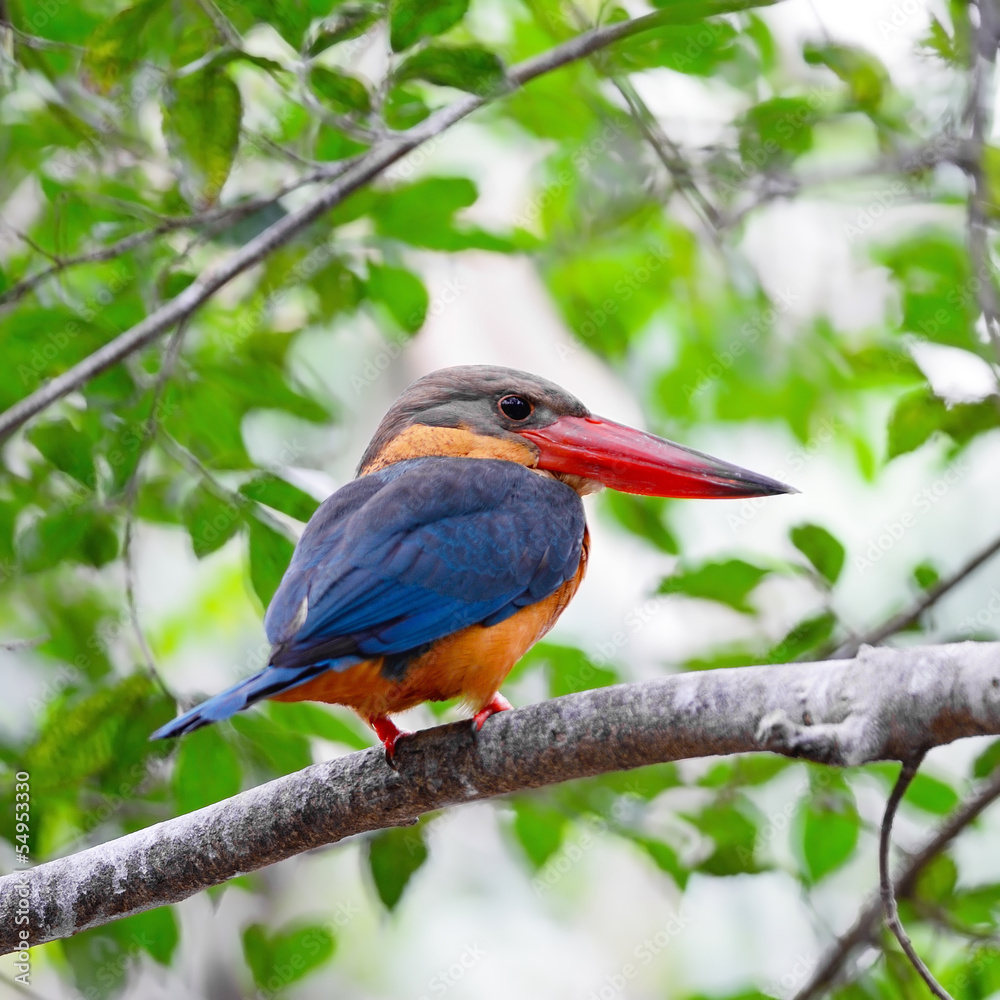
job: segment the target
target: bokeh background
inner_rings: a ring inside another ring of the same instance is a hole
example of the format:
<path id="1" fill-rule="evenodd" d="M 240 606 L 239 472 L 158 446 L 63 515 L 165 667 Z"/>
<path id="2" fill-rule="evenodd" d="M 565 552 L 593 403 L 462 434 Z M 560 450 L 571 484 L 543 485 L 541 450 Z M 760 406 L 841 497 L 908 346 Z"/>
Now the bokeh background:
<path id="1" fill-rule="evenodd" d="M 0 481 L 1 865 L 14 870 L 13 774 L 32 774 L 31 859 L 65 855 L 374 741 L 348 711 L 270 705 L 167 746 L 145 742 L 156 724 L 263 665 L 262 612 L 311 509 L 347 480 L 386 407 L 412 379 L 444 365 L 491 362 L 554 379 L 597 411 L 795 484 L 800 495 L 744 503 L 660 501 L 604 494 L 586 499 L 593 540 L 588 580 L 551 635 L 518 666 L 504 690 L 516 706 L 573 690 L 685 670 L 823 657 L 875 629 L 996 540 L 1000 474 L 995 340 L 989 311 L 997 168 L 989 4 L 792 0 L 766 7 L 696 1 L 674 6 L 679 20 L 552 73 L 436 137 L 215 297 L 180 329 L 49 410 L 4 444 Z M 18 986 L 11 958 L 0 959 L 0 997 L 591 998 L 794 997 L 876 885 L 876 832 L 894 766 L 837 771 L 761 756 L 656 767 L 449 811 L 406 829 L 317 850 L 175 905 L 33 950 L 30 987 Z M 468 92 L 493 87 L 501 70 L 594 25 L 649 12 L 643 4 L 284 2 L 0 2 L 0 406 L 8 406 L 178 293 L 204 269 L 311 196 L 311 182 Z M 1000 997 L 1000 813 L 994 809 L 938 859 L 903 910 L 920 950 L 957 997 Z M 984 738 L 933 751 L 903 806 L 895 837 L 912 849 L 1000 762 L 998 744 Z M 1000 563 L 985 562 L 892 642 L 995 638 L 1000 614 Z M 878 938 L 846 964 L 845 998 L 923 996 L 893 945 Z M 400 720 L 410 728 L 458 717 L 454 706 L 423 706 Z"/>

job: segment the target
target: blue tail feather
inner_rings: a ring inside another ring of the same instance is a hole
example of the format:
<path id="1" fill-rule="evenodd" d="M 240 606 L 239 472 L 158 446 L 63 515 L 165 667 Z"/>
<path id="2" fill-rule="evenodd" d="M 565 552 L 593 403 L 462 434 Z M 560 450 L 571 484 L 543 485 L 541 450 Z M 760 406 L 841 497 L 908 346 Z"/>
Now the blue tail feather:
<path id="1" fill-rule="evenodd" d="M 307 666 L 285 667 L 268 666 L 259 672 L 211 698 L 156 730 L 150 735 L 151 740 L 169 738 L 180 736 L 212 723 L 226 719 L 260 700 L 293 688 L 336 666 L 338 661 L 327 661 Z"/>

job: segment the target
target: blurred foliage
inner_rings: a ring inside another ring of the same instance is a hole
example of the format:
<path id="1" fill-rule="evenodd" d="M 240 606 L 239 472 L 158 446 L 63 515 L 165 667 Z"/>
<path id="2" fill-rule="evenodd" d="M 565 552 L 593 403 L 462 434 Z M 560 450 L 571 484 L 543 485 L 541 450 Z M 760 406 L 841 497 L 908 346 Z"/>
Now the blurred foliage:
<path id="1" fill-rule="evenodd" d="M 656 429 L 682 439 L 695 425 L 761 426 L 789 435 L 788 479 L 834 438 L 869 482 L 887 465 L 923 448 L 950 463 L 1000 424 L 998 395 L 958 402 L 938 396 L 917 361 L 919 347 L 939 345 L 996 364 L 996 346 L 983 333 L 984 277 L 972 258 L 954 167 L 970 170 L 957 145 L 968 81 L 970 13 L 960 1 L 941 6 L 922 40 L 922 55 L 946 83 L 932 117 L 872 53 L 818 31 L 800 43 L 774 31 L 764 0 L 654 0 L 665 23 L 504 94 L 504 68 L 547 51 L 594 21 L 626 18 L 620 6 L 411 0 L 179 0 L 5 0 L 12 27 L 0 30 L 0 274 L 0 407 L 10 406 L 182 292 L 204 269 L 284 216 L 317 181 L 466 92 L 496 99 L 479 120 L 515 160 L 534 163 L 526 203 L 506 226 L 479 222 L 483 191 L 460 163 L 417 159 L 360 190 L 211 301 L 178 332 L 94 379 L 6 443 L 0 478 L 0 637 L 34 642 L 0 654 L 23 669 L 17 724 L 0 735 L 0 835 L 39 862 L 203 806 L 311 762 L 317 754 L 363 748 L 373 739 L 355 717 L 317 705 L 273 703 L 164 747 L 146 736 L 174 713 L 178 661 L 241 632 L 269 601 L 291 554 L 294 522 L 306 522 L 319 503 L 295 470 L 323 465 L 315 435 L 332 424 L 339 433 L 361 394 L 438 308 L 421 274 L 429 254 L 526 254 L 579 347 L 626 378 Z M 589 870 L 582 860 L 596 843 L 611 839 L 631 850 L 670 899 L 681 898 L 690 880 L 786 872 L 809 899 L 873 850 L 859 789 L 892 782 L 893 766 L 842 772 L 761 755 L 696 767 L 656 766 L 518 795 L 499 807 L 510 852 L 544 906 Z M 837 609 L 847 567 L 871 559 L 816 522 L 793 526 L 782 552 L 690 552 L 672 500 L 607 495 L 599 512 L 672 567 L 656 592 L 594 651 L 542 642 L 517 665 L 510 682 L 551 697 L 627 680 L 624 646 L 662 603 L 709 602 L 740 622 L 749 638 L 735 646 L 707 642 L 679 670 L 824 657 L 851 634 Z M 843 233 L 860 263 L 880 268 L 893 293 L 880 321 L 847 331 L 826 315 L 793 322 L 794 290 L 766 288 L 740 254 L 745 221 L 773 200 L 822 196 L 855 206 Z M 972 883 L 956 852 L 935 858 L 902 908 L 919 941 L 940 940 L 931 964 L 955 997 L 982 998 L 1000 991 L 1000 883 Z M 277 921 L 274 885 L 254 878 L 234 880 L 262 915 L 241 929 L 244 967 L 229 971 L 231 994 L 250 986 L 271 997 L 326 965 L 347 978 L 338 910 Z M 168 967 L 185 949 L 175 910 L 163 907 L 40 949 L 71 989 L 91 999 L 119 996 L 143 967 Z M 725 139 L 696 149 L 674 144 L 631 84 L 667 73 L 727 96 Z M 131 565 L 149 532 L 203 560 L 204 580 L 180 610 L 158 618 L 130 605 Z M 397 912 L 433 850 L 437 817 L 368 837 L 363 854 L 374 906 Z M 912 969 L 889 941 L 833 995 L 849 998 L 920 996 Z M 919 822 L 948 814 L 969 789 L 921 772 L 902 805 Z M 774 586 L 808 594 L 813 606 L 776 635 L 764 631 L 761 609 Z M 13 775 L 31 773 L 31 833 L 14 827 Z M 309 344 L 330 342 L 343 374 L 337 391 L 311 365 Z M 1000 740 L 971 763 L 970 782 L 1000 767 Z M 933 208 L 909 214 L 874 238 L 873 221 L 899 205 Z M 937 584 L 940 570 L 924 559 L 911 569 L 918 593 Z M 789 995 L 785 985 L 750 983 L 742 998 Z M 988 145 L 980 159 L 992 191 L 1000 153 Z M 731 508 L 734 531 L 757 513 L 750 502 Z M 381 339 L 358 361 L 358 331 Z M 261 426 L 283 442 L 262 458 Z M 989 191 L 983 217 L 999 216 Z"/>

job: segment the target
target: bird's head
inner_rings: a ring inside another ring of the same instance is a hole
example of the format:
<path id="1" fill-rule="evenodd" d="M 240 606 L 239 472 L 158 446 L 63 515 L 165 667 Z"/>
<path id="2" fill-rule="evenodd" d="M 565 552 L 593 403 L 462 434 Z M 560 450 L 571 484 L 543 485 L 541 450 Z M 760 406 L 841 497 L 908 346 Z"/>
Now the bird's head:
<path id="1" fill-rule="evenodd" d="M 582 494 L 606 486 L 623 492 L 664 497 L 705 498 L 745 498 L 797 492 L 792 487 L 664 439 L 593 415 L 578 399 L 548 380 L 517 370 L 493 366 L 460 366 L 438 370 L 412 383 L 390 408 L 361 460 L 358 475 L 364 475 L 398 461 L 430 455 L 508 459 L 559 478 Z"/>

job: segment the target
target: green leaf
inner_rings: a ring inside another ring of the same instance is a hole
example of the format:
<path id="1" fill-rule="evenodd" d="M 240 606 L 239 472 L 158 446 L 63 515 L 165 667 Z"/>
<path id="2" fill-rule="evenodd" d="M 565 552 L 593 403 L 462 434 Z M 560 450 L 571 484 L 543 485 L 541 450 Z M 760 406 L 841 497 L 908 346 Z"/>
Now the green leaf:
<path id="1" fill-rule="evenodd" d="M 162 906 L 125 918 L 116 924 L 120 940 L 127 934 L 129 942 L 141 945 L 155 961 L 164 966 L 169 966 L 180 937 L 180 931 L 174 910 L 169 906 Z"/>
<path id="2" fill-rule="evenodd" d="M 285 702 L 269 701 L 266 706 L 270 719 L 283 728 L 302 734 L 314 736 L 345 745 L 355 750 L 366 749 L 372 745 L 371 733 L 361 731 L 361 727 L 351 725 L 339 715 L 318 704 L 303 702 Z"/>
<path id="3" fill-rule="evenodd" d="M 92 491 L 96 486 L 96 471 L 92 454 L 93 443 L 87 435 L 73 427 L 68 420 L 60 419 L 55 421 L 34 425 L 28 430 L 27 437 L 49 463 L 69 475 Z"/>
<path id="4" fill-rule="evenodd" d="M 900 329 L 931 341 L 961 348 L 989 357 L 988 347 L 979 340 L 974 327 L 980 313 L 976 294 L 979 279 L 973 274 L 964 240 L 953 230 L 925 226 L 909 234 L 893 246 L 877 250 L 874 257 L 888 268 L 900 290 L 902 298 L 902 314 Z M 901 181 L 892 197 L 902 196 L 907 190 Z"/>
<path id="5" fill-rule="evenodd" d="M 505 78 L 503 63 L 495 53 L 478 46 L 450 47 L 431 45 L 406 59 L 396 72 L 395 82 L 400 83 L 413 79 L 420 79 L 437 85 L 455 88 L 483 96 L 490 96 L 503 85 Z"/>
<path id="6" fill-rule="evenodd" d="M 149 733 L 157 721 L 165 721 L 169 711 L 161 691 L 143 674 L 134 674 L 110 686 L 100 688 L 82 699 L 54 703 L 47 715 L 39 738 L 23 755 L 24 768 L 31 773 L 34 791 L 43 793 L 47 788 L 60 789 L 86 779 L 100 779 L 103 774 L 111 777 L 110 785 L 116 791 L 133 766 L 153 753 L 154 749 L 148 741 Z M 130 788 L 136 784 L 135 776 L 131 775 Z"/>
<path id="7" fill-rule="evenodd" d="M 100 567 L 113 560 L 119 552 L 119 541 L 115 522 L 108 514 L 69 502 L 66 507 L 57 508 L 30 523 L 17 537 L 15 543 L 22 569 L 27 573 L 39 572 L 53 567 L 64 561 L 71 561 Z"/>
<path id="8" fill-rule="evenodd" d="M 332 931 L 332 920 L 314 925 L 295 922 L 270 935 L 263 924 L 252 924 L 245 929 L 242 936 L 244 955 L 257 986 L 268 995 L 275 995 L 331 959 L 335 951 L 336 941 Z"/>
<path id="9" fill-rule="evenodd" d="M 913 580 L 920 589 L 924 590 L 928 590 L 936 585 L 940 579 L 940 574 L 936 567 L 930 561 L 923 561 L 913 568 L 912 574 Z"/>
<path id="10" fill-rule="evenodd" d="M 234 729 L 248 740 L 249 744 L 243 751 L 244 755 L 254 758 L 265 769 L 279 775 L 289 774 L 303 769 L 313 763 L 309 742 L 302 734 L 281 726 L 258 712 L 239 713 L 231 719 L 231 723 Z"/>
<path id="11" fill-rule="evenodd" d="M 813 128 L 819 117 L 819 108 L 823 106 L 821 99 L 815 94 L 808 98 L 792 97 L 776 97 L 755 105 L 744 114 L 740 127 L 739 147 L 744 162 L 758 169 L 789 161 L 810 150 L 813 140 Z"/>
<path id="12" fill-rule="evenodd" d="M 755 859 L 755 848 L 757 836 L 757 825 L 734 803 L 720 802 L 710 804 L 700 814 L 684 816 L 696 827 L 714 841 L 715 846 L 711 855 L 696 866 L 697 870 L 718 876 L 724 876 L 761 870 Z"/>
<path id="13" fill-rule="evenodd" d="M 390 43 L 393 50 L 398 52 L 410 47 L 423 38 L 438 35 L 451 28 L 464 17 L 469 5 L 469 0 L 391 0 L 389 11 L 390 15 Z"/>
<path id="14" fill-rule="evenodd" d="M 295 544 L 284 535 L 255 518 L 250 518 L 247 523 L 249 530 L 249 554 L 251 582 L 256 593 L 265 607 L 269 604 L 290 562 Z"/>
<path id="15" fill-rule="evenodd" d="M 457 211 L 475 203 L 478 195 L 476 185 L 465 177 L 428 177 L 409 185 L 399 187 L 381 197 L 374 206 L 372 213 L 378 233 L 420 247 L 450 251 L 475 248 L 507 253 L 514 247 L 501 238 L 474 228 L 457 224 L 453 217 Z M 466 287 L 454 280 L 442 292 L 442 302 L 452 302 Z"/>
<path id="16" fill-rule="evenodd" d="M 383 111 L 386 124 L 393 130 L 406 130 L 426 119 L 432 112 L 420 95 L 414 88 L 403 86 L 395 86 L 390 89 L 385 101 Z"/>
<path id="17" fill-rule="evenodd" d="M 542 641 L 528 651 L 518 664 L 518 673 L 541 664 L 547 676 L 550 697 L 556 697 L 581 691 L 608 686 L 617 682 L 618 677 L 615 671 L 597 663 L 578 648 Z M 627 638 L 624 632 L 611 636 L 609 642 L 598 647 L 601 659 L 612 659 L 627 642 Z"/>
<path id="18" fill-rule="evenodd" d="M 956 791 L 947 783 L 920 770 L 916 775 L 905 793 L 903 801 L 922 810 L 938 815 L 948 814 L 959 804 L 960 798 Z"/>
<path id="19" fill-rule="evenodd" d="M 681 594 L 691 597 L 717 601 L 743 613 L 753 613 L 754 609 L 747 602 L 747 597 L 768 573 L 768 569 L 756 566 L 739 559 L 731 559 L 720 562 L 708 562 L 696 568 L 684 569 L 662 581 L 657 592 L 663 594 Z"/>
<path id="20" fill-rule="evenodd" d="M 409 333 L 415 333 L 424 322 L 429 304 L 429 297 L 426 289 L 421 280 L 411 272 L 399 268 L 370 265 L 366 291 L 371 299 L 384 303 L 401 328 Z"/>
<path id="21" fill-rule="evenodd" d="M 819 574 L 831 584 L 836 583 L 844 564 L 845 556 L 845 549 L 841 542 L 828 531 L 820 526 L 806 523 L 793 528 L 790 532 L 791 542 L 807 557 Z"/>
<path id="22" fill-rule="evenodd" d="M 300 521 L 307 522 L 321 503 L 304 491 L 288 482 L 270 473 L 261 473 L 239 486 L 239 493 L 249 499 L 266 505 Z"/>
<path id="23" fill-rule="evenodd" d="M 948 854 L 939 854 L 931 860 L 921 873 L 917 881 L 916 894 L 921 899 L 940 904 L 949 901 L 953 895 L 958 881 L 958 869 L 953 859 Z"/>
<path id="24" fill-rule="evenodd" d="M 798 844 L 807 878 L 813 884 L 843 865 L 852 855 L 857 845 L 860 829 L 860 820 L 852 799 L 845 794 L 819 796 L 803 804 L 798 823 Z"/>
<path id="25" fill-rule="evenodd" d="M 901 397 L 891 415 L 888 430 L 888 460 L 917 449 L 938 431 L 947 434 L 959 445 L 963 445 L 979 434 L 1000 426 L 1000 410 L 997 399 L 991 397 L 977 403 L 948 405 L 928 388 L 916 390 Z"/>
<path id="26" fill-rule="evenodd" d="M 669 845 L 661 840 L 639 836 L 635 836 L 634 840 L 648 855 L 660 870 L 671 876 L 678 888 L 683 890 L 686 886 L 691 871 L 682 864 L 675 850 Z"/>
<path id="27" fill-rule="evenodd" d="M 642 32 L 620 42 L 612 47 L 616 62 L 629 71 L 664 67 L 676 72 L 707 76 L 721 72 L 724 63 L 734 60 L 741 52 L 736 43 L 740 33 L 730 24 L 721 20 L 688 24 L 670 25 Z"/>
<path id="28" fill-rule="evenodd" d="M 803 51 L 804 60 L 811 65 L 825 65 L 849 86 L 853 102 L 865 112 L 874 112 L 878 110 L 891 86 L 889 75 L 881 61 L 870 53 L 858 47 L 840 44 L 831 44 L 818 45 L 807 42 Z"/>
<path id="29" fill-rule="evenodd" d="M 364 35 L 382 17 L 382 5 L 373 3 L 341 3 L 330 17 L 325 19 L 308 48 L 308 55 L 314 56 L 334 45 Z"/>
<path id="30" fill-rule="evenodd" d="M 631 532 L 645 538 L 662 551 L 672 555 L 679 554 L 679 543 L 665 522 L 665 515 L 669 501 L 662 498 L 632 495 L 609 489 L 604 495 L 604 505 L 618 522 Z"/>
<path id="31" fill-rule="evenodd" d="M 236 503 L 222 499 L 213 490 L 199 484 L 187 497 L 182 508 L 183 522 L 189 533 L 196 558 L 200 559 L 222 547 L 237 531 L 243 522 L 243 513 Z"/>
<path id="32" fill-rule="evenodd" d="M 209 67 L 175 80 L 165 102 L 163 122 L 164 134 L 171 152 L 183 165 L 183 186 L 188 200 L 196 209 L 215 204 L 228 177 L 237 151 L 242 113 L 242 104 L 239 90 L 223 69 Z"/>
<path id="33" fill-rule="evenodd" d="M 978 779 L 988 777 L 1000 764 L 1000 738 L 991 743 L 976 759 L 973 766 L 973 776 Z"/>
<path id="34" fill-rule="evenodd" d="M 567 822 L 565 814 L 551 806 L 540 796 L 519 796 L 510 801 L 515 813 L 513 829 L 528 858 L 535 869 L 541 868 L 549 858 L 559 850 L 564 838 Z"/>
<path id="35" fill-rule="evenodd" d="M 310 70 L 310 83 L 315 92 L 335 109 L 339 113 L 348 114 L 355 112 L 368 113 L 371 109 L 371 99 L 365 84 L 358 78 L 323 67 L 317 66 Z"/>
<path id="36" fill-rule="evenodd" d="M 178 814 L 184 814 L 233 796 L 241 790 L 241 770 L 238 758 L 231 745 L 225 740 L 217 726 L 212 725 L 201 728 L 182 738 L 173 777 L 174 791 Z"/>
<path id="37" fill-rule="evenodd" d="M 760 658 L 764 663 L 778 663 L 791 662 L 799 658 L 805 653 L 823 644 L 830 638 L 837 623 L 837 616 L 829 610 L 805 619 L 792 628 L 780 642 Z"/>
<path id="38" fill-rule="evenodd" d="M 86 50 L 82 62 L 82 69 L 101 91 L 107 91 L 116 85 L 124 75 L 134 69 L 143 55 L 145 46 L 140 43 L 153 15 L 165 4 L 166 0 L 146 0 L 121 11 L 98 25 L 88 38 Z"/>
<path id="39" fill-rule="evenodd" d="M 314 155 L 317 160 L 324 161 L 333 161 L 347 159 L 367 150 L 368 146 L 359 142 L 345 133 L 324 123 L 320 127 L 317 133 L 314 148 Z"/>
<path id="40" fill-rule="evenodd" d="M 273 26 L 281 36 L 293 49 L 298 50 L 302 42 L 304 32 L 309 27 L 313 13 L 320 13 L 330 9 L 330 3 L 318 4 L 301 0 L 239 0 L 239 3 L 226 3 L 226 9 L 235 19 L 238 14 L 243 14 L 243 30 L 248 29 L 255 20 Z"/>
<path id="41" fill-rule="evenodd" d="M 399 902 L 412 876 L 427 861 L 428 853 L 421 831 L 407 828 L 394 828 L 376 833 L 368 842 L 368 864 L 379 897 L 388 910 L 393 910 Z"/>

